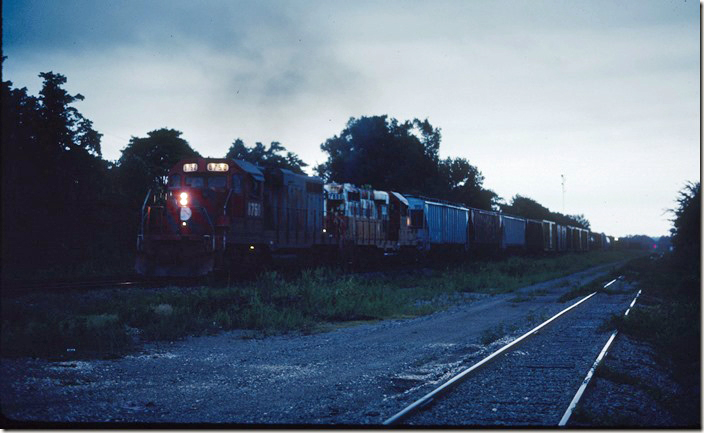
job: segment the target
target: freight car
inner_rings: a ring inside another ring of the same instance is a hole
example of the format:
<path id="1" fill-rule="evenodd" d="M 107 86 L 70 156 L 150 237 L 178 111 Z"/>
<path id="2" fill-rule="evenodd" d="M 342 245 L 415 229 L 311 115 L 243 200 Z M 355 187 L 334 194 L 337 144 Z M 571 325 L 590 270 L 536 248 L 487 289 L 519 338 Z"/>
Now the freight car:
<path id="1" fill-rule="evenodd" d="M 164 276 L 201 276 L 217 270 L 248 269 L 278 259 L 308 257 L 318 261 L 327 258 L 346 262 L 362 256 L 375 259 L 384 255 L 421 255 L 450 253 L 454 256 L 520 252 L 561 252 L 608 248 L 611 239 L 602 234 L 545 220 L 533 220 L 467 207 L 429 198 L 345 184 L 324 183 L 320 178 L 299 174 L 283 169 L 263 169 L 243 160 L 194 158 L 183 160 L 170 170 L 164 191 L 159 193 L 148 192 L 142 208 L 138 237 L 136 271 L 143 275 Z"/>
<path id="2" fill-rule="evenodd" d="M 501 246 L 503 251 L 518 252 L 525 250 L 526 246 L 526 219 L 502 214 L 500 219 L 502 232 L 502 241 Z"/>
<path id="3" fill-rule="evenodd" d="M 492 255 L 500 252 L 502 234 L 500 214 L 496 212 L 471 208 L 470 211 L 470 220 L 468 230 L 468 243 L 470 252 L 474 255 Z"/>
<path id="4" fill-rule="evenodd" d="M 449 250 L 464 251 L 467 246 L 467 227 L 470 213 L 468 208 L 421 197 L 406 195 L 405 197 L 408 202 L 411 215 L 411 236 L 420 251 L 445 252 Z"/>

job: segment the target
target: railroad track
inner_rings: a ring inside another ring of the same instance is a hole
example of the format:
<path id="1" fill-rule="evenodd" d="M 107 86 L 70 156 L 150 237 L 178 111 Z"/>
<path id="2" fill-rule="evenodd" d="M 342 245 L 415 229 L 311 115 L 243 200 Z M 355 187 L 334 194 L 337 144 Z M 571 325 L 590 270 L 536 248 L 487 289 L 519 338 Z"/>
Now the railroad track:
<path id="1" fill-rule="evenodd" d="M 194 278 L 182 279 L 151 279 L 136 277 L 129 278 L 110 279 L 71 280 L 51 281 L 53 280 L 26 282 L 17 282 L 3 283 L 1 292 L 3 296 L 17 296 L 31 293 L 48 292 L 87 291 L 107 288 L 119 288 L 142 287 L 148 288 L 161 287 L 171 285 L 181 286 L 182 285 L 192 285 L 197 282 Z"/>
<path id="2" fill-rule="evenodd" d="M 470 426 L 566 426 L 599 362 L 604 358 L 616 334 L 599 333 L 595 331 L 613 314 L 623 315 L 624 306 L 631 302 L 628 312 L 635 302 L 633 294 L 610 295 L 594 292 L 579 300 L 536 327 L 455 376 L 384 421 L 384 425 L 429 426 L 433 425 Z M 604 288 L 614 285 L 618 280 L 611 280 Z"/>

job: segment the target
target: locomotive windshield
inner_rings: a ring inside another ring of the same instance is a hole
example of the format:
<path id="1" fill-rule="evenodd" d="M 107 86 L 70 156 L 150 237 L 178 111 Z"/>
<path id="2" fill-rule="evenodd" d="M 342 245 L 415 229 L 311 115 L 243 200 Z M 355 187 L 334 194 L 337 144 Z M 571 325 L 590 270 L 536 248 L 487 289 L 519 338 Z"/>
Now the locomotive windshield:
<path id="1" fill-rule="evenodd" d="M 208 189 L 209 188 L 214 189 L 222 189 L 226 188 L 227 180 L 226 176 L 212 176 L 207 178 Z"/>
<path id="2" fill-rule="evenodd" d="M 204 185 L 204 180 L 202 176 L 194 176 L 189 175 L 185 176 L 185 186 L 188 186 L 194 188 L 202 188 Z"/>
<path id="3" fill-rule="evenodd" d="M 241 189 L 242 179 L 240 174 L 237 173 L 232 175 L 232 189 L 235 194 L 239 194 L 241 193 Z"/>
<path id="4" fill-rule="evenodd" d="M 180 187 L 180 180 L 181 178 L 179 174 L 175 174 L 171 176 L 170 176 L 168 184 L 169 187 Z"/>

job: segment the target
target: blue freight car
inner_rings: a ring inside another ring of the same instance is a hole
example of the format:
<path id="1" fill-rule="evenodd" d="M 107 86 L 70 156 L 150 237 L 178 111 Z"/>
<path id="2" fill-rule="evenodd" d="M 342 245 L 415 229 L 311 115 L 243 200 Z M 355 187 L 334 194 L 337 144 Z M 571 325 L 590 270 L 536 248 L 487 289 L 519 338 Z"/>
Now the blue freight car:
<path id="1" fill-rule="evenodd" d="M 505 215 L 501 215 L 502 240 L 501 245 L 503 250 L 511 249 L 512 250 L 523 250 L 526 245 L 526 219 Z"/>
<path id="2" fill-rule="evenodd" d="M 423 198 L 411 196 L 405 196 L 409 204 L 410 226 L 421 249 L 428 250 L 432 248 L 455 247 L 465 248 L 467 244 L 467 227 L 469 219 L 469 208 L 427 200 Z"/>

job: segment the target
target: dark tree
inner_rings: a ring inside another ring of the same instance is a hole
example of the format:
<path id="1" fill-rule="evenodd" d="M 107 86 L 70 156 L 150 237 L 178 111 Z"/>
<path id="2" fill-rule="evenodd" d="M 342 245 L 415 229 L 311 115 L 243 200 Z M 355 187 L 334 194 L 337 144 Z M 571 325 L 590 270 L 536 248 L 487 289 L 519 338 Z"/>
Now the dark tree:
<path id="1" fill-rule="evenodd" d="M 321 149 L 329 155 L 327 161 L 315 168 L 326 181 L 348 182 L 358 185 L 371 185 L 377 189 L 424 195 L 483 209 L 492 209 L 498 198 L 494 192 L 483 188 L 484 178 L 478 169 L 462 158 L 439 160 L 441 133 L 439 128 L 434 128 L 427 119 L 402 122 L 384 115 L 371 117 L 351 118 L 342 132 L 321 145 Z"/>
<path id="2" fill-rule="evenodd" d="M 360 185 L 369 184 L 378 189 L 402 191 L 414 193 L 426 193 L 438 189 L 437 156 L 440 139 L 440 131 L 433 128 L 427 121 L 423 122 L 417 121 L 401 123 L 384 115 L 371 117 L 351 118 L 342 132 L 321 145 L 321 149 L 329 155 L 326 162 L 316 167 L 316 171 L 327 181 L 348 182 Z"/>
<path id="3" fill-rule="evenodd" d="M 641 250 L 650 251 L 654 250 L 656 245 L 657 245 L 654 239 L 646 235 L 630 235 L 619 238 L 618 244 L 620 248 Z"/>
<path id="4" fill-rule="evenodd" d="M 552 214 L 549 209 L 540 204 L 536 201 L 530 198 L 522 196 L 517 194 L 513 197 L 510 205 L 502 205 L 501 208 L 502 212 L 509 214 L 520 216 L 531 219 L 536 219 L 541 220 L 550 218 Z"/>
<path id="5" fill-rule="evenodd" d="M 257 142 L 254 147 L 250 148 L 246 146 L 242 140 L 238 138 L 233 143 L 229 149 L 225 157 L 229 159 L 239 159 L 247 161 L 261 167 L 268 168 L 280 168 L 287 169 L 300 174 L 304 174 L 303 168 L 308 165 L 299 158 L 295 153 L 287 152 L 284 146 L 275 141 L 270 143 L 267 149 L 262 143 Z M 285 155 L 281 153 L 286 152 Z"/>
<path id="6" fill-rule="evenodd" d="M 502 212 L 527 218 L 532 219 L 553 221 L 559 224 L 578 227 L 586 229 L 590 229 L 590 222 L 582 215 L 567 215 L 557 212 L 553 212 L 536 201 L 530 198 L 516 194 L 512 199 L 511 204 L 507 205 L 500 205 Z"/>
<path id="7" fill-rule="evenodd" d="M 92 123 L 72 105 L 84 99 L 80 94 L 70 95 L 63 87 L 67 81 L 63 75 L 48 72 L 40 74 L 44 81 L 38 97 L 28 95 L 26 89 L 13 89 L 10 81 L 2 82 L 3 253 L 4 271 L 12 273 L 23 266 L 60 268 L 75 267 L 102 247 L 97 245 L 105 232 L 104 225 L 109 222 L 101 206 L 107 187 L 106 177 L 108 164 L 100 157 L 100 134 L 92 128 Z"/>
<path id="8" fill-rule="evenodd" d="M 677 262 L 683 266 L 697 270 L 700 265 L 701 255 L 701 245 L 700 241 L 701 231 L 701 193 L 700 182 L 693 183 L 689 182 L 679 193 L 677 200 L 679 207 L 673 211 L 675 217 L 671 231 L 672 237 L 671 241 L 674 248 L 674 255 Z"/>
<path id="9" fill-rule="evenodd" d="M 28 261 L 32 255 L 30 249 L 26 247 L 27 243 L 36 244 L 38 237 L 35 230 L 41 221 L 38 213 L 31 210 L 33 203 L 42 202 L 44 197 L 43 184 L 32 177 L 42 176 L 46 169 L 41 162 L 40 144 L 37 135 L 39 120 L 39 103 L 36 97 L 28 95 L 26 88 L 14 89 L 10 81 L 3 81 L 1 100 L 2 129 L 1 127 L 2 150 L 2 235 L 3 278 L 7 277 L 8 270 L 12 272 L 20 265 Z M 36 167 L 32 174 L 26 167 Z"/>
<path id="10" fill-rule="evenodd" d="M 438 193 L 440 197 L 455 202 L 462 203 L 469 206 L 481 209 L 489 210 L 493 209 L 498 197 L 494 192 L 483 188 L 484 177 L 478 169 L 463 158 L 457 158 L 453 159 L 449 157 L 439 162 L 439 174 L 443 188 Z"/>
<path id="11" fill-rule="evenodd" d="M 43 122 L 41 133 L 44 143 L 47 147 L 47 153 L 51 154 L 58 150 L 66 152 L 78 148 L 84 149 L 93 155 L 101 156 L 100 139 L 101 135 L 92 129 L 92 122 L 84 117 L 77 109 L 71 106 L 74 102 L 85 100 L 81 94 L 71 95 L 62 87 L 68 81 L 64 75 L 47 72 L 38 75 L 45 80 L 40 95 L 41 106 L 39 112 Z"/>
<path id="12" fill-rule="evenodd" d="M 118 182 L 124 194 L 128 196 L 132 203 L 139 203 L 150 188 L 160 190 L 164 188 L 169 170 L 181 159 L 191 157 L 200 157 L 199 153 L 192 148 L 187 141 L 181 138 L 182 132 L 172 129 L 162 128 L 147 133 L 147 137 L 132 137 L 127 145 L 122 151 L 122 155 L 117 164 L 117 172 Z"/>
<path id="13" fill-rule="evenodd" d="M 586 229 L 591 229 L 590 223 L 583 214 L 579 214 L 577 215 L 567 215 L 566 217 L 573 221 L 573 225 Z"/>

